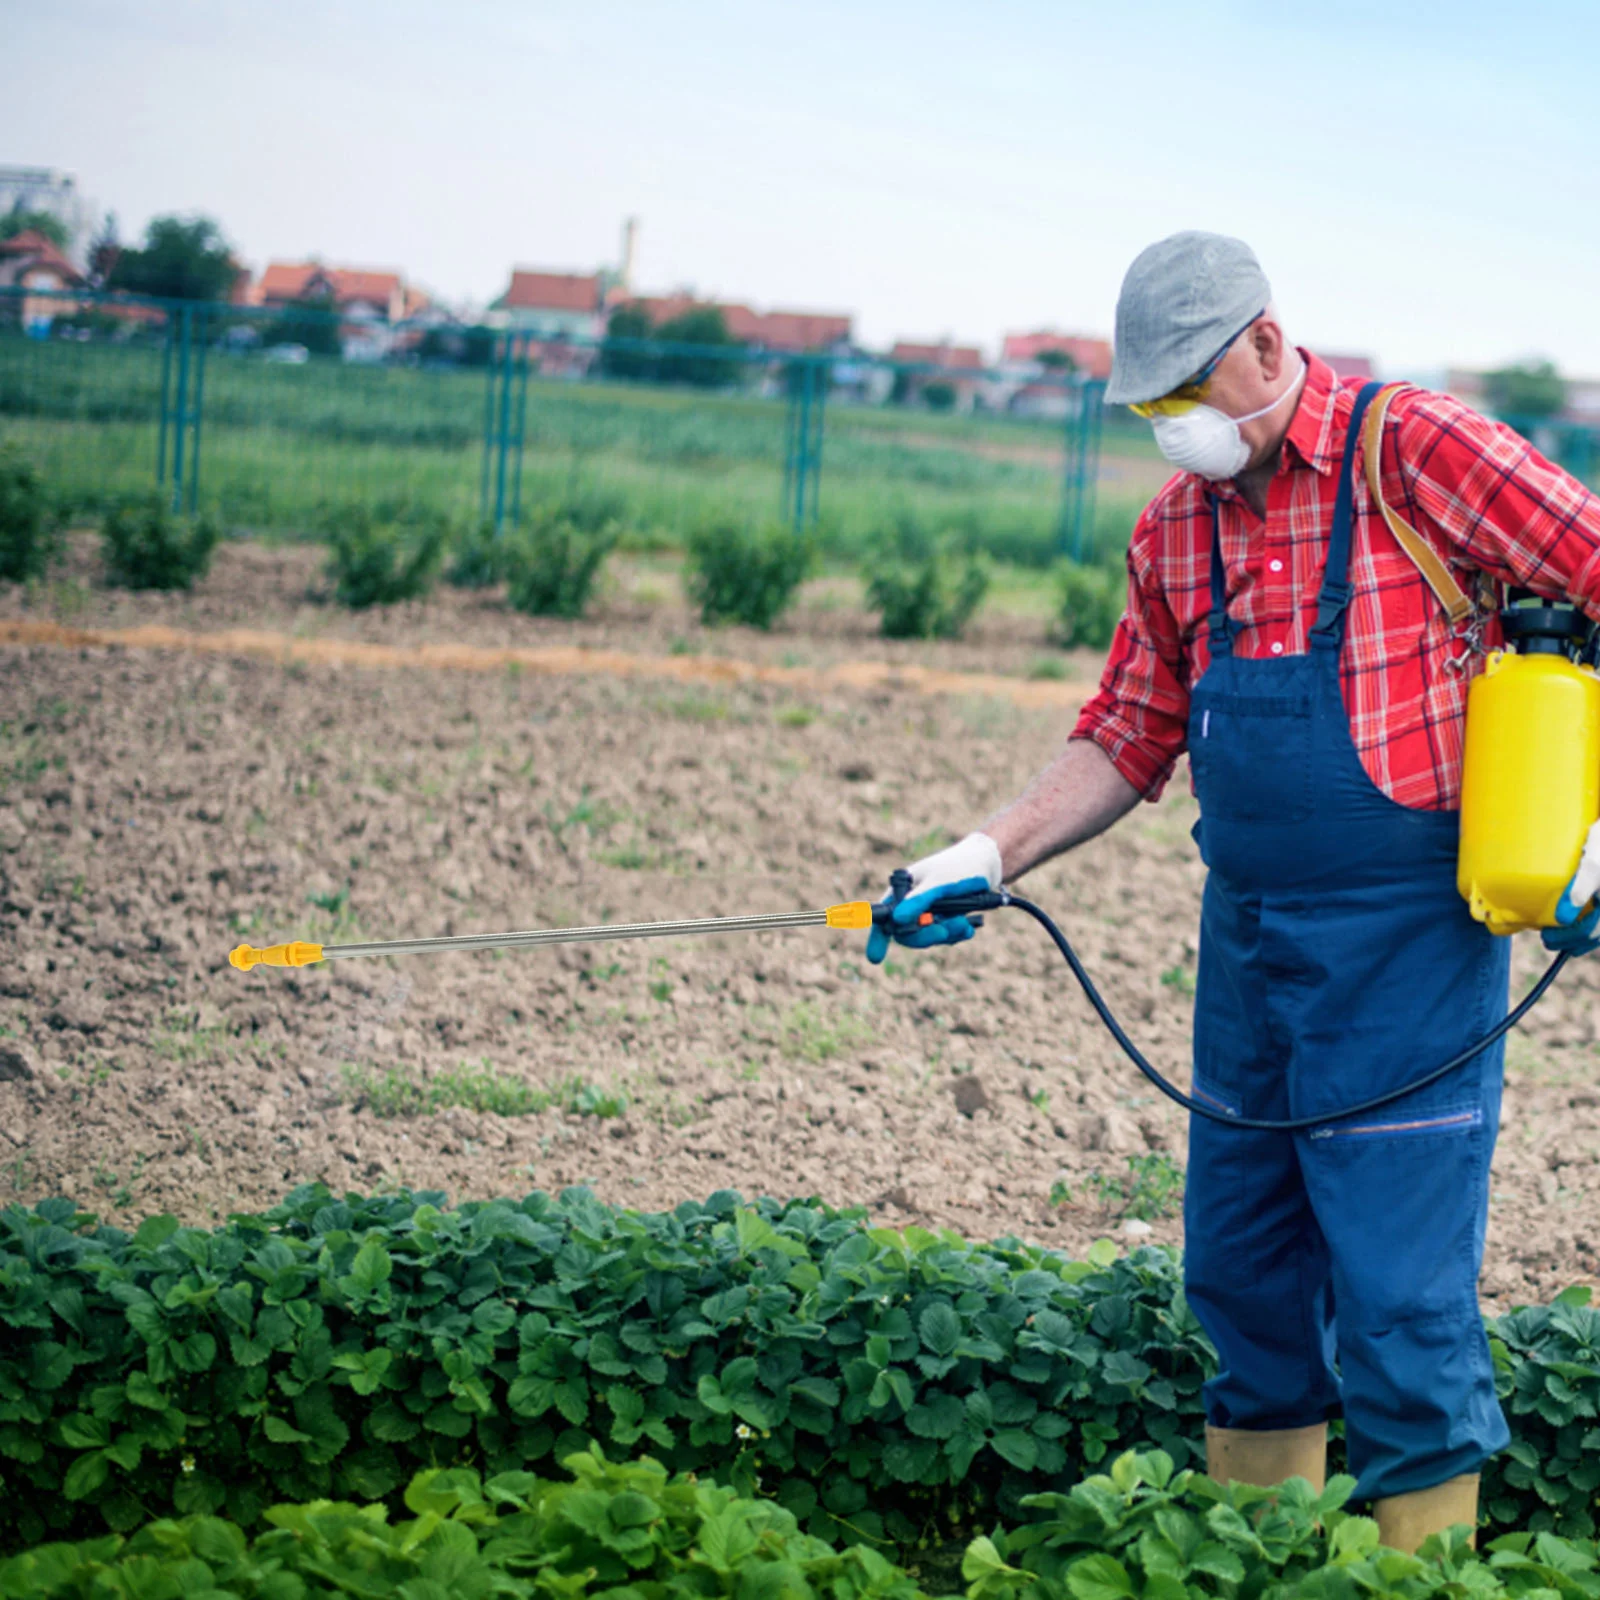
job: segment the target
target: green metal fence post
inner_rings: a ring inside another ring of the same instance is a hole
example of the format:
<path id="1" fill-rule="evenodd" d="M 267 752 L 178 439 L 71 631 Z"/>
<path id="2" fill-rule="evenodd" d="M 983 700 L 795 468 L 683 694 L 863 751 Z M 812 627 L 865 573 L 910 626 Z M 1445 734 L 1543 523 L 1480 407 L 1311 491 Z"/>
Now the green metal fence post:
<path id="1" fill-rule="evenodd" d="M 207 347 L 207 329 L 209 312 L 202 306 L 199 311 L 199 342 L 195 357 L 194 397 L 188 508 L 191 515 L 197 514 L 201 455 L 201 434 L 203 415 L 204 385 Z"/>
<path id="2" fill-rule="evenodd" d="M 169 309 L 165 323 L 165 336 L 162 358 L 156 480 L 158 488 L 164 484 L 166 475 L 171 372 L 173 351 L 176 335 L 176 322 Z"/>
<path id="3" fill-rule="evenodd" d="M 520 521 L 528 387 L 532 361 L 529 351 L 531 340 L 524 338 L 522 347 L 514 440 L 515 461 L 511 516 L 513 526 Z"/>
<path id="4" fill-rule="evenodd" d="M 505 346 L 504 361 L 500 382 L 494 520 L 495 533 L 498 537 L 503 531 L 505 518 L 507 461 L 510 431 L 510 419 L 516 340 L 515 336 L 508 336 Z"/>
<path id="5" fill-rule="evenodd" d="M 785 370 L 785 385 L 788 397 L 786 419 L 783 515 L 797 533 L 817 521 L 818 510 L 826 383 L 816 358 L 803 355 L 792 358 Z"/>
<path id="6" fill-rule="evenodd" d="M 180 312 L 180 329 L 176 383 L 176 400 L 174 418 L 174 438 L 172 456 L 172 472 L 173 492 L 171 509 L 176 513 L 181 511 L 185 461 L 185 438 L 188 422 L 188 408 L 189 370 L 192 329 L 191 307 L 185 303 Z"/>
<path id="7" fill-rule="evenodd" d="M 486 380 L 483 454 L 480 478 L 480 521 L 485 522 L 490 521 L 489 500 L 489 490 L 494 418 L 498 353 L 491 342 L 486 369 Z"/>
<path id="8" fill-rule="evenodd" d="M 1076 404 L 1067 409 L 1064 446 L 1065 452 L 1062 511 L 1058 535 L 1058 550 L 1081 564 L 1092 541 L 1093 516 L 1098 476 L 1105 382 L 1091 379 L 1074 385 Z"/>

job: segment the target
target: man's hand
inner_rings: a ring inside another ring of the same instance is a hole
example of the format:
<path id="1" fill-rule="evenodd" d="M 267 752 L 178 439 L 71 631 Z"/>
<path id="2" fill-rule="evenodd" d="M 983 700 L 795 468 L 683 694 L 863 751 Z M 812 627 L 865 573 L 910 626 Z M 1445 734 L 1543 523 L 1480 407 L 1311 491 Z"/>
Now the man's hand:
<path id="1" fill-rule="evenodd" d="M 976 930 L 970 919 L 963 916 L 940 917 L 937 902 L 948 897 L 999 888 L 1002 868 L 999 848 L 986 833 L 974 832 L 956 844 L 910 865 L 912 889 L 893 911 L 892 940 L 909 948 L 922 949 L 962 942 L 973 937 Z M 890 949 L 891 931 L 875 924 L 869 935 L 866 954 L 870 962 L 880 965 Z M 918 926 L 918 919 L 927 912 L 936 918 L 930 925 Z"/>
<path id="2" fill-rule="evenodd" d="M 1600 890 L 1600 821 L 1590 828 L 1577 872 L 1564 890 L 1556 910 L 1558 927 L 1543 930 L 1542 939 L 1546 948 L 1558 953 L 1585 955 L 1600 947 L 1600 904 L 1590 904 Z"/>

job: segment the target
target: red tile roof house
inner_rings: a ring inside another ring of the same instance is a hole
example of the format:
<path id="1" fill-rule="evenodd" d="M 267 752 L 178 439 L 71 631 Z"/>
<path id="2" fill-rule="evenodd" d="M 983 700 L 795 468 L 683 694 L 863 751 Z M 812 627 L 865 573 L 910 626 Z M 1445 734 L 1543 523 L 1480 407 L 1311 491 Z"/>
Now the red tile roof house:
<path id="1" fill-rule="evenodd" d="M 948 370 L 920 372 L 912 371 L 896 374 L 896 395 L 907 404 L 921 404 L 929 383 L 945 383 L 955 390 L 954 410 L 965 412 L 972 411 L 982 386 L 984 362 L 982 352 L 975 347 L 954 346 L 948 343 L 928 344 L 899 341 L 890 349 L 889 361 L 903 367 L 924 366 Z M 972 371 L 972 377 L 960 375 Z"/>
<path id="2" fill-rule="evenodd" d="M 67 291 L 84 286 L 84 276 L 46 236 L 30 229 L 0 243 L 0 288 L 42 291 Z M 40 294 L 6 295 L 0 298 L 0 319 L 18 322 L 25 330 L 39 336 L 46 335 L 54 318 L 77 311 L 77 302 Z"/>
<path id="3" fill-rule="evenodd" d="M 491 306 L 491 322 L 534 337 L 528 351 L 543 376 L 584 376 L 595 361 L 595 344 L 604 336 L 608 281 L 603 273 L 580 274 L 514 269 L 507 289 Z"/>
<path id="4" fill-rule="evenodd" d="M 265 308 L 282 307 L 305 301 L 327 301 L 341 315 L 341 341 L 345 360 L 380 360 L 390 352 L 395 338 L 391 329 L 407 315 L 408 290 L 397 272 L 327 267 L 317 261 L 298 263 L 270 262 L 252 297 Z"/>
<path id="5" fill-rule="evenodd" d="M 1004 336 L 998 378 L 992 394 L 993 404 L 1014 414 L 1037 417 L 1062 418 L 1074 409 L 1071 398 L 1060 382 L 1061 368 L 1053 370 L 1047 357 L 1052 354 L 1069 358 L 1071 372 L 1102 381 L 1109 377 L 1113 350 L 1108 340 L 1042 330 L 1030 333 L 1014 333 Z"/>

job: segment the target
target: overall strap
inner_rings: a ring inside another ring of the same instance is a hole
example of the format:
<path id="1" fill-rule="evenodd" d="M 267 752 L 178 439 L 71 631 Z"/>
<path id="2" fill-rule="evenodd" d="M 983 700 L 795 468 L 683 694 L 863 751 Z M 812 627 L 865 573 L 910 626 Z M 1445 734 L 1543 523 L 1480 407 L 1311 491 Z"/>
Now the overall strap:
<path id="1" fill-rule="evenodd" d="M 1225 568 L 1221 547 L 1219 497 L 1213 492 L 1207 492 L 1211 510 L 1212 532 L 1210 560 L 1211 573 L 1210 606 L 1208 617 L 1208 642 L 1210 654 L 1213 659 L 1232 655 L 1232 632 L 1226 609 L 1227 597 Z"/>
<path id="2" fill-rule="evenodd" d="M 1339 650 L 1343 640 L 1345 612 L 1350 598 L 1349 567 L 1352 539 L 1353 469 L 1363 419 L 1370 403 L 1383 385 L 1375 381 L 1362 386 L 1355 399 L 1340 465 L 1336 499 L 1316 622 L 1312 630 L 1310 643 L 1313 650 Z"/>

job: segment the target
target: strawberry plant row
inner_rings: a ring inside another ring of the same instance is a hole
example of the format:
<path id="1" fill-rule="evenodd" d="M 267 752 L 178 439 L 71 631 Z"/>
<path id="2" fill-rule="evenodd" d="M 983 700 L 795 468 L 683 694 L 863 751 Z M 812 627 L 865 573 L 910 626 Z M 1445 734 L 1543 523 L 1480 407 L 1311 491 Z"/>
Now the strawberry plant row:
<path id="1" fill-rule="evenodd" d="M 615 1459 L 647 1454 L 749 1491 L 763 1480 L 811 1534 L 903 1544 L 974 1517 L 1020 1518 L 1022 1496 L 1067 1487 L 1121 1447 L 1157 1445 L 1181 1468 L 1199 1463 L 1200 1388 L 1214 1357 L 1183 1297 L 1178 1259 L 1152 1247 L 1121 1257 L 1105 1243 L 1080 1262 L 1012 1239 L 973 1245 L 952 1234 L 871 1229 L 862 1213 L 721 1194 L 656 1215 L 606 1207 L 585 1190 L 446 1208 L 442 1195 L 345 1196 L 308 1186 L 271 1211 L 203 1231 L 155 1217 L 128 1236 L 58 1200 L 0 1215 L 0 1546 L 136 1526 L 165 1513 L 227 1515 L 245 1527 L 280 1500 L 391 1498 L 419 1469 L 470 1466 L 490 1474 L 542 1469 L 593 1443 Z M 1600 1315 L 1572 1295 L 1497 1323 L 1494 1348 L 1517 1440 L 1489 1472 L 1486 1501 L 1495 1523 L 1588 1534 L 1600 1468 Z"/>
<path id="2" fill-rule="evenodd" d="M 132 1535 L 41 1545 L 0 1563 L 0 1594 L 11 1600 L 79 1600 L 86 1596 L 149 1600 L 203 1595 L 218 1600 L 309 1600 L 312 1596 L 526 1597 L 530 1600 L 715 1600 L 922 1600 L 934 1585 L 862 1545 L 838 1549 L 801 1531 L 793 1514 L 770 1500 L 667 1472 L 650 1459 L 619 1465 L 592 1451 L 568 1457 L 561 1481 L 513 1471 L 484 1480 L 471 1469 L 426 1470 L 403 1493 L 407 1516 L 390 1522 L 388 1506 L 327 1502 L 269 1507 L 255 1539 L 231 1521 L 203 1515 L 155 1521 Z M 971 1539 L 960 1560 L 968 1600 L 1364 1600 L 1591 1600 L 1600 1589 L 1600 1553 L 1595 1543 L 1521 1531 L 1474 1550 L 1464 1527 L 1440 1535 L 1414 1557 L 1380 1547 L 1377 1523 L 1344 1510 L 1354 1480 L 1336 1477 L 1320 1495 L 1299 1479 L 1274 1492 L 1212 1483 L 1155 1452 L 1125 1454 L 1066 1493 L 1028 1497 L 1029 1523 Z"/>

